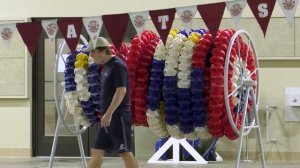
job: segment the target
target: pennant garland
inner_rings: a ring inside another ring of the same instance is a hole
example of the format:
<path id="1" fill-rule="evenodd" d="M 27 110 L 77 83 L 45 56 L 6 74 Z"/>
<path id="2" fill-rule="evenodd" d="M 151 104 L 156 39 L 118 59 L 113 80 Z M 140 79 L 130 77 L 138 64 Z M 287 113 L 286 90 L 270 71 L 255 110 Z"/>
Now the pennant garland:
<path id="1" fill-rule="evenodd" d="M 175 17 L 176 9 L 174 8 L 170 8 L 172 9 L 168 9 L 151 11 L 149 13 L 151 17 L 152 21 L 155 26 L 155 27 L 158 32 L 158 33 L 164 44 L 166 44 L 166 40 L 167 38 L 173 23 Z"/>
<path id="2" fill-rule="evenodd" d="M 232 18 L 236 25 L 239 25 L 240 19 L 243 11 L 247 3 L 247 0 L 238 0 L 236 1 L 230 1 L 226 2 L 226 6 L 229 13 L 231 14 Z"/>
<path id="3" fill-rule="evenodd" d="M 264 36 L 266 35 L 266 31 L 268 27 L 269 22 L 274 8 L 276 1 L 274 0 L 252 0 L 248 1 L 249 6 L 256 19 L 260 26 L 263 32 Z"/>
<path id="4" fill-rule="evenodd" d="M 119 51 L 121 45 L 123 41 L 129 19 L 129 15 L 127 14 L 128 13 L 124 14 L 106 15 L 102 16 L 103 22 L 108 33 L 113 43 L 118 51 Z"/>
<path id="5" fill-rule="evenodd" d="M 147 12 L 141 12 L 133 13 L 129 13 L 130 18 L 132 23 L 136 30 L 139 37 L 141 37 L 142 32 L 144 31 L 144 27 L 146 22 L 147 17 L 148 19 L 149 14 L 148 10 Z"/>
<path id="6" fill-rule="evenodd" d="M 94 47 L 95 48 L 97 40 L 98 36 L 99 37 L 101 29 L 103 25 L 102 17 L 100 16 L 98 17 L 86 17 L 82 19 L 84 25 L 86 30 L 87 30 L 87 32 L 93 43 Z"/>
<path id="7" fill-rule="evenodd" d="M 0 37 L 2 40 L 3 44 L 7 50 L 8 49 L 9 49 L 11 41 L 11 40 L 16 29 L 16 24 L 9 24 L 5 25 L 0 25 Z"/>
<path id="8" fill-rule="evenodd" d="M 53 42 L 54 42 L 54 40 L 57 34 L 58 30 L 57 19 L 53 19 L 55 20 L 44 20 L 41 22 L 42 26 L 44 29 L 49 39 Z"/>
<path id="9" fill-rule="evenodd" d="M 224 12 L 226 6 L 234 21 L 238 25 L 243 11 L 248 1 L 250 8 L 261 28 L 265 37 L 271 16 L 273 12 L 276 1 L 277 1 L 282 10 L 287 18 L 288 22 L 292 23 L 295 15 L 299 0 L 239 0 L 234 1 L 228 1 L 219 3 L 207 4 L 195 6 L 174 8 L 158 10 L 130 13 L 99 16 L 95 17 L 77 18 L 54 20 L 44 20 L 40 22 L 9 24 L 0 25 L 0 37 L 3 41 L 3 45 L 8 49 L 10 45 L 12 37 L 17 28 L 31 55 L 34 55 L 42 29 L 44 29 L 49 39 L 54 40 L 57 34 L 59 28 L 67 43 L 71 51 L 74 52 L 79 41 L 83 24 L 93 42 L 94 47 L 98 36 L 99 37 L 101 29 L 104 24 L 109 35 L 116 48 L 119 50 L 125 34 L 129 18 L 133 24 L 139 37 L 144 30 L 145 23 L 149 15 L 164 44 L 166 43 L 166 40 L 173 23 L 175 16 L 176 11 L 185 29 L 188 31 L 192 28 L 193 19 L 197 10 L 198 10 L 207 27 L 213 36 L 215 36 L 219 28 Z"/>
<path id="10" fill-rule="evenodd" d="M 40 36 L 42 31 L 42 27 L 40 22 L 30 22 L 28 23 L 17 23 L 16 26 L 24 42 L 27 47 L 29 52 L 30 52 L 31 56 L 34 56 L 36 48 L 38 44 Z"/>
<path id="11" fill-rule="evenodd" d="M 225 4 L 223 1 L 222 3 L 218 3 L 203 5 L 198 5 L 197 7 L 200 14 L 202 18 L 206 25 L 213 37 L 215 37 L 220 25 L 225 9 Z"/>
<path id="12" fill-rule="evenodd" d="M 75 52 L 77 44 L 78 44 L 80 38 L 80 34 L 82 29 L 83 24 L 82 22 L 82 18 L 72 18 L 68 19 L 62 19 L 57 22 L 60 30 L 65 39 L 68 46 L 71 52 Z"/>
<path id="13" fill-rule="evenodd" d="M 281 8 L 287 19 L 290 24 L 293 22 L 296 11 L 299 1 L 300 0 L 277 0 L 278 3 Z"/>
<path id="14" fill-rule="evenodd" d="M 176 8 L 177 14 L 179 17 L 183 25 L 183 26 L 187 33 L 192 27 L 193 20 L 197 11 L 197 6 L 193 6 L 189 7 L 186 7 Z"/>

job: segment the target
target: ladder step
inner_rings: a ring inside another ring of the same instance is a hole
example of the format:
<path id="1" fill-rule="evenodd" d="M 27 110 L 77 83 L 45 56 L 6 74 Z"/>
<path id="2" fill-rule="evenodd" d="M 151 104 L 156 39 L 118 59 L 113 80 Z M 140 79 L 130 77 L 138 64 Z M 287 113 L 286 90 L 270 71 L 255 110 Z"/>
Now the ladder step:
<path id="1" fill-rule="evenodd" d="M 70 128 L 76 128 L 77 125 L 72 124 L 68 124 L 66 125 Z M 60 125 L 61 128 L 64 128 L 64 125 Z"/>
<path id="2" fill-rule="evenodd" d="M 256 128 L 260 128 L 259 127 L 258 125 L 253 125 L 255 126 L 245 126 L 244 129 Z"/>

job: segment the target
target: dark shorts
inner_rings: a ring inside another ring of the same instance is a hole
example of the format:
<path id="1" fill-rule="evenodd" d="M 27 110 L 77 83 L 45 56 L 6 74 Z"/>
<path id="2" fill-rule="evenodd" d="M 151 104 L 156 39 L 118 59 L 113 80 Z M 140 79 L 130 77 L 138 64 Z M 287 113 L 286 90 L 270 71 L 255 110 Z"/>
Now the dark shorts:
<path id="1" fill-rule="evenodd" d="M 109 153 L 116 152 L 120 153 L 119 154 L 132 151 L 132 143 L 131 134 L 132 130 L 131 115 L 129 111 L 125 111 L 121 112 L 122 111 L 114 112 L 114 113 L 109 127 L 105 127 L 105 128 L 102 127 L 97 129 L 97 134 L 94 147 L 96 149 L 103 150 Z"/>

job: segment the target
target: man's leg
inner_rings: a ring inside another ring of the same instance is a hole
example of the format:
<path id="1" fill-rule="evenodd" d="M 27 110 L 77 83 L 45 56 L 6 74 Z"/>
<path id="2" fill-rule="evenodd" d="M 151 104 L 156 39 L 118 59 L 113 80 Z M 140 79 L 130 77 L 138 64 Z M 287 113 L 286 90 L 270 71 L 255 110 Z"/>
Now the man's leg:
<path id="1" fill-rule="evenodd" d="M 125 166 L 125 168 L 138 168 L 138 165 L 137 161 L 134 156 L 132 152 L 124 152 L 126 153 L 119 154 L 122 158 L 124 162 Z"/>
<path id="2" fill-rule="evenodd" d="M 88 168 L 101 168 L 103 160 L 104 152 L 103 150 L 95 149 L 92 148 L 91 151 L 91 160 L 90 160 Z"/>

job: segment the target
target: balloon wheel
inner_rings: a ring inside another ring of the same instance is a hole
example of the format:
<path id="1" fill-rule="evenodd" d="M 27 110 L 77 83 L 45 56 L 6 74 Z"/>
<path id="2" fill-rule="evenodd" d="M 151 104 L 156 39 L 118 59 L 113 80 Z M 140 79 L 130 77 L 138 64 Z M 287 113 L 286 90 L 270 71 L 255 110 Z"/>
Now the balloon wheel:
<path id="1" fill-rule="evenodd" d="M 229 122 L 233 130 L 237 135 L 242 136 L 239 134 L 246 135 L 250 133 L 252 127 L 255 125 L 255 113 L 257 109 L 259 102 L 259 67 L 258 60 L 255 47 L 252 38 L 249 33 L 243 30 L 238 30 L 232 37 L 229 44 L 227 51 L 224 70 L 224 95 L 227 114 Z M 241 124 L 243 113 L 245 110 L 245 122 L 243 132 L 240 131 Z"/>
<path id="2" fill-rule="evenodd" d="M 63 124 L 66 133 L 74 135 L 82 134 L 91 124 L 87 124 L 82 127 L 80 127 L 80 125 L 77 121 L 76 117 L 74 117 L 70 114 L 66 108 L 66 104 L 65 95 L 66 91 L 63 87 L 63 91 L 60 98 L 58 86 L 59 77 L 61 72 L 59 72 L 59 62 L 62 61 L 64 65 L 66 62 L 64 55 L 68 55 L 69 54 L 69 50 L 65 40 L 59 45 L 58 52 L 56 56 L 56 62 L 54 70 L 54 94 L 56 109 L 57 112 L 62 124 Z M 80 38 L 81 42 L 85 45 L 88 44 L 87 40 L 81 35 L 80 34 Z M 61 85 L 64 87 L 63 84 Z"/>

